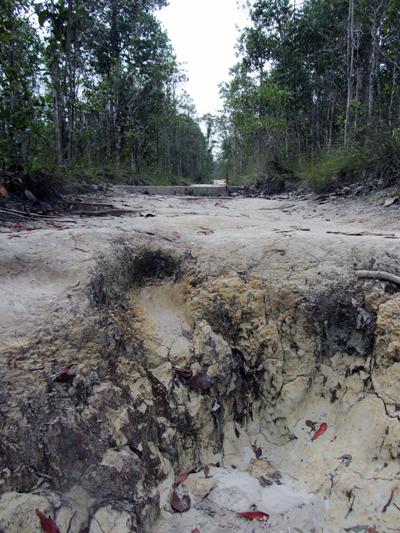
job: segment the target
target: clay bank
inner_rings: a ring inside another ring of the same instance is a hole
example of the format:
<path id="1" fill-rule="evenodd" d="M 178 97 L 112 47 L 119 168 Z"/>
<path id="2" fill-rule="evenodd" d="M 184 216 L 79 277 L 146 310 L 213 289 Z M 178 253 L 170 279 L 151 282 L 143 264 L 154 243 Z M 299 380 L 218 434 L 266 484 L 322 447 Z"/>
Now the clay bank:
<path id="1" fill-rule="evenodd" d="M 9 229 L 0 233 L 1 318 L 0 415 L 0 529 L 6 533 L 38 533 L 43 530 L 36 510 L 42 512 L 61 533 L 101 533 L 280 532 L 399 531 L 400 517 L 400 287 L 391 281 L 357 278 L 356 270 L 383 271 L 399 275 L 399 227 L 397 205 L 384 208 L 371 201 L 342 199 L 320 204 L 313 199 L 186 198 L 133 195 L 119 191 L 110 193 L 121 208 L 130 207 L 128 216 L 60 220 L 58 229 L 45 226 L 20 233 L 17 239 Z"/>

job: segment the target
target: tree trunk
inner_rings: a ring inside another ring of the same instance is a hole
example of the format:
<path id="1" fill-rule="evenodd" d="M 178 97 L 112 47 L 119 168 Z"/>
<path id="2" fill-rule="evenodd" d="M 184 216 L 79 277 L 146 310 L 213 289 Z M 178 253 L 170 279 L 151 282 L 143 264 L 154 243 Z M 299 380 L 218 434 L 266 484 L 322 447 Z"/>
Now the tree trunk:
<path id="1" fill-rule="evenodd" d="M 376 65 L 376 59 L 377 37 L 377 10 L 375 10 L 372 23 L 371 30 L 371 40 L 372 44 L 371 51 L 370 68 L 368 90 L 368 125 L 371 125 L 373 109 L 374 101 L 374 92 Z"/>
<path id="2" fill-rule="evenodd" d="M 393 127 L 393 112 L 395 96 L 397 88 L 397 74 L 398 76 L 397 67 L 393 66 L 392 80 L 392 84 L 390 100 L 388 114 L 388 122 L 390 127 Z"/>
<path id="3" fill-rule="evenodd" d="M 348 71 L 347 74 L 347 89 L 346 112 L 345 120 L 344 139 L 344 146 L 347 147 L 349 143 L 350 132 L 352 92 L 354 69 L 354 0 L 349 0 L 348 29 L 347 52 Z"/>

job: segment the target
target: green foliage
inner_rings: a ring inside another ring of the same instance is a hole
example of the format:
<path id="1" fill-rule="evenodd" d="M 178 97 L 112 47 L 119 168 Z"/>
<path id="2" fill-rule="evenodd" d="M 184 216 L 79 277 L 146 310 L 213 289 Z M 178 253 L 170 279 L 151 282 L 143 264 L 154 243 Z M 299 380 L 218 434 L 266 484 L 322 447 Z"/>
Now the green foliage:
<path id="1" fill-rule="evenodd" d="M 357 156 L 352 152 L 347 151 L 342 148 L 338 148 L 328 154 L 320 154 L 297 164 L 295 167 L 296 174 L 301 178 L 302 182 L 309 185 L 314 192 L 327 192 L 331 190 L 334 183 L 334 179 L 340 180 L 340 178 L 344 178 L 349 182 L 357 169 Z"/>
<path id="2" fill-rule="evenodd" d="M 166 5 L 166 0 L 140 0 L 129 2 L 118 0 L 3 0 L 0 14 L 0 168 L 30 170 L 45 168 L 58 174 L 59 169 L 74 180 L 78 175 L 92 177 L 85 169 L 100 169 L 117 171 L 129 182 L 139 181 L 144 174 L 166 178 L 198 180 L 207 178 L 213 170 L 206 140 L 193 116 L 193 109 L 181 94 L 180 85 L 185 80 L 178 68 L 170 42 L 154 14 L 155 9 Z"/>
<path id="3" fill-rule="evenodd" d="M 372 135 L 366 144 L 360 145 L 354 145 L 348 149 L 338 147 L 327 154 L 320 154 L 297 162 L 294 166 L 294 173 L 300 177 L 303 183 L 307 184 L 314 192 L 328 192 L 336 185 L 345 185 L 360 180 L 368 181 L 372 184 L 377 182 L 381 186 L 390 186 L 400 182 L 400 135 L 396 134 L 397 129 L 392 135 L 381 138 Z"/>
<path id="4" fill-rule="evenodd" d="M 221 120 L 222 151 L 218 163 L 219 172 L 225 172 L 232 181 L 267 173 L 273 176 L 278 172 L 291 179 L 287 169 L 294 168 L 315 190 L 327 190 L 335 176 L 344 175 L 349 179 L 375 176 L 376 181 L 397 175 L 396 135 L 391 134 L 400 127 L 400 75 L 398 59 L 400 55 L 400 17 L 399 0 L 306 0 L 295 7 L 289 0 L 253 0 L 250 4 L 251 27 L 245 29 L 239 40 L 240 62 L 231 70 L 231 81 L 223 86 L 222 93 L 225 100 L 224 114 Z M 349 16 L 349 9 L 354 3 L 354 21 Z M 296 168 L 294 161 L 302 161 Z"/>

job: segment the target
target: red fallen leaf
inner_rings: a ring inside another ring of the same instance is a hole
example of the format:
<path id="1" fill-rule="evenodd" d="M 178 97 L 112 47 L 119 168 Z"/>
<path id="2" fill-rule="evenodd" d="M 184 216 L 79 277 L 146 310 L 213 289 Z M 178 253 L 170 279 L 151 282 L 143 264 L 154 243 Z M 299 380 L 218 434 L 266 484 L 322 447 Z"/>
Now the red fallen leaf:
<path id="1" fill-rule="evenodd" d="M 71 383 L 75 377 L 76 373 L 75 368 L 74 370 L 73 365 L 68 365 L 62 369 L 58 372 L 55 378 L 55 381 L 60 382 L 67 383 Z"/>
<path id="2" fill-rule="evenodd" d="M 317 439 L 328 430 L 328 426 L 326 423 L 322 423 L 312 437 L 311 441 L 312 440 L 313 441 Z"/>
<path id="3" fill-rule="evenodd" d="M 201 533 L 199 529 L 198 528 L 194 528 L 191 533 Z"/>
<path id="4" fill-rule="evenodd" d="M 206 464 L 203 469 L 205 477 L 208 478 L 209 476 L 209 474 L 210 470 L 209 465 Z"/>
<path id="5" fill-rule="evenodd" d="M 173 491 L 170 502 L 172 509 L 176 511 L 177 512 L 182 513 L 186 512 L 190 509 L 191 505 L 191 500 L 189 495 L 184 495 L 181 497 L 175 492 L 177 491 Z"/>
<path id="6" fill-rule="evenodd" d="M 173 367 L 173 372 L 180 377 L 181 377 L 187 380 L 192 378 L 193 374 L 193 372 L 189 369 L 183 368 Z"/>
<path id="7" fill-rule="evenodd" d="M 177 487 L 186 481 L 188 477 L 190 472 L 186 471 L 184 472 L 182 472 L 176 479 L 174 483 L 174 486 Z"/>
<path id="8" fill-rule="evenodd" d="M 262 455 L 262 451 L 261 447 L 257 447 L 257 441 L 255 441 L 255 442 L 251 444 L 252 449 L 257 459 L 259 459 Z"/>
<path id="9" fill-rule="evenodd" d="M 192 466 L 192 467 L 186 470 L 179 475 L 176 479 L 174 483 L 174 487 L 177 487 L 186 481 L 186 480 L 190 474 L 197 472 L 197 468 L 194 466 Z"/>
<path id="10" fill-rule="evenodd" d="M 50 517 L 46 517 L 42 512 L 37 509 L 36 510 L 36 515 L 39 517 L 42 529 L 45 533 L 61 533 L 60 530 L 56 524 Z"/>
<path id="11" fill-rule="evenodd" d="M 195 376 L 194 376 L 188 380 L 188 384 L 189 384 L 191 388 L 196 389 L 203 391 L 207 390 L 211 387 L 212 381 L 210 377 L 206 374 L 200 374 Z"/>
<path id="12" fill-rule="evenodd" d="M 239 512 L 235 514 L 238 516 L 244 518 L 250 521 L 266 521 L 269 519 L 269 515 L 266 513 L 259 511 L 251 511 L 249 512 Z"/>

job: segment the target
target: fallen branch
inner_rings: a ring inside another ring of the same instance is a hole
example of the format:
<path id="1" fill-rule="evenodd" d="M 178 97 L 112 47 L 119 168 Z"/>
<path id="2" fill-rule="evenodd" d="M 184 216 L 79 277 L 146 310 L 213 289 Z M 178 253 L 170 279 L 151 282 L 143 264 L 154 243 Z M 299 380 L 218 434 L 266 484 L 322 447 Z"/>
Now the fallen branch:
<path id="1" fill-rule="evenodd" d="M 32 218 L 32 217 L 48 219 L 55 219 L 55 215 L 49 215 L 30 212 L 28 213 L 11 209 L 0 209 L 0 213 L 10 214 L 13 215 L 25 218 Z M 69 222 L 73 222 L 75 221 L 71 221 Z"/>
<path id="2" fill-rule="evenodd" d="M 375 279 L 384 281 L 388 281 L 400 285 L 400 276 L 383 271 L 372 271 L 362 270 L 358 270 L 354 272 L 358 278 L 367 279 Z"/>
<path id="3" fill-rule="evenodd" d="M 377 233 L 365 230 L 366 231 L 354 232 L 330 231 L 326 231 L 327 234 L 343 235 L 350 236 L 371 236 L 382 237 L 386 238 L 397 239 L 396 235 L 392 233 Z"/>
<path id="4" fill-rule="evenodd" d="M 0 209 L 0 213 L 11 214 L 20 217 L 24 218 L 28 217 L 29 219 L 29 215 L 25 213 L 17 211 L 5 209 Z"/>
<path id="5" fill-rule="evenodd" d="M 76 211 L 74 212 L 72 211 L 68 214 L 78 216 L 91 216 L 98 217 L 110 215 L 119 216 L 126 214 L 130 214 L 138 212 L 132 210 L 114 209 L 106 209 L 108 210 L 90 211 Z"/>
<path id="6" fill-rule="evenodd" d="M 284 211 L 283 210 L 291 208 L 296 206 L 296 204 L 289 204 L 291 205 L 282 206 L 272 207 L 268 207 L 257 209 L 260 210 L 265 211 L 280 210 Z"/>

